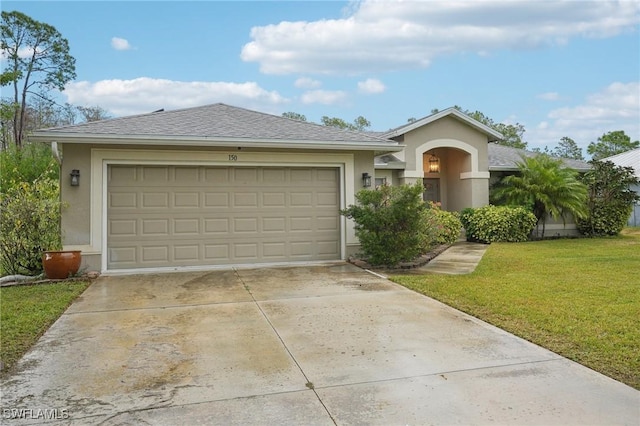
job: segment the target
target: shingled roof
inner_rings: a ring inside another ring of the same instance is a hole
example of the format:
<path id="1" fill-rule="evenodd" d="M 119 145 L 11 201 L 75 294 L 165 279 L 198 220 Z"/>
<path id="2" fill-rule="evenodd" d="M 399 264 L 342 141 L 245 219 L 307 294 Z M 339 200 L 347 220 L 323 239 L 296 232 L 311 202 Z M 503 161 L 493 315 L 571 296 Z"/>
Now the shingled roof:
<path id="1" fill-rule="evenodd" d="M 218 103 L 210 105 L 185 109 L 157 112 L 47 129 L 36 131 L 30 139 L 40 141 L 49 141 L 53 140 L 73 142 L 79 139 L 110 140 L 199 141 L 221 142 L 228 141 L 236 142 L 249 141 L 256 143 L 264 143 L 276 141 L 310 145 L 314 143 L 360 145 L 387 147 L 392 151 L 400 151 L 400 145 L 393 141 L 360 132 L 349 131 L 308 122 L 304 122 Z"/>
<path id="2" fill-rule="evenodd" d="M 494 143 L 490 143 L 488 146 L 489 164 L 489 171 L 512 171 L 518 169 L 517 164 L 522 161 L 522 156 L 531 157 L 538 155 L 538 153 L 505 146 Z M 581 171 L 587 171 L 592 167 L 585 161 L 563 158 L 562 160 L 566 167 L 569 167 Z"/>

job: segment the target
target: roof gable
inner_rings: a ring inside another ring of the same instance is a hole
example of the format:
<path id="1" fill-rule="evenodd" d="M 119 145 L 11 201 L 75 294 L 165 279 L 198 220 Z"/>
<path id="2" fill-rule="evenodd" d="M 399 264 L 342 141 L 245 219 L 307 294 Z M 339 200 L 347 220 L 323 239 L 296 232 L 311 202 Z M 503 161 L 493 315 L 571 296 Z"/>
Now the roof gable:
<path id="1" fill-rule="evenodd" d="M 487 135 L 490 141 L 501 140 L 505 137 L 500 133 L 463 113 L 455 108 L 452 107 L 444 110 L 389 131 L 384 133 L 384 137 L 393 138 L 407 133 L 418 128 L 429 124 L 445 117 L 452 117 L 465 124 L 466 124 Z"/>

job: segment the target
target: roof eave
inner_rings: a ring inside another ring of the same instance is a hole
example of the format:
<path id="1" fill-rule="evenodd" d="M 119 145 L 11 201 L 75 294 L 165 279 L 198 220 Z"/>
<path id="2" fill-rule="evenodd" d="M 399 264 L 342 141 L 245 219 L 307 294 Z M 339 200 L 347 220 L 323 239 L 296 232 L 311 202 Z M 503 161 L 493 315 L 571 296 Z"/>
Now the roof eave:
<path id="1" fill-rule="evenodd" d="M 314 149 L 328 149 L 339 150 L 374 151 L 378 153 L 402 152 L 405 146 L 397 143 L 380 141 L 381 142 L 361 141 L 334 141 L 308 140 L 304 141 L 284 139 L 267 139 L 245 138 L 179 136 L 137 135 L 113 135 L 97 134 L 93 135 L 55 132 L 39 132 L 29 136 L 29 141 L 49 143 L 53 142 L 75 144 L 105 144 L 138 145 L 183 146 L 224 147 L 269 148 Z"/>
<path id="2" fill-rule="evenodd" d="M 374 164 L 374 167 L 377 171 L 378 169 L 383 170 L 385 169 L 390 170 L 405 170 L 406 168 L 406 162 L 390 162 L 392 163 L 388 163 L 380 164 L 382 163 Z"/>

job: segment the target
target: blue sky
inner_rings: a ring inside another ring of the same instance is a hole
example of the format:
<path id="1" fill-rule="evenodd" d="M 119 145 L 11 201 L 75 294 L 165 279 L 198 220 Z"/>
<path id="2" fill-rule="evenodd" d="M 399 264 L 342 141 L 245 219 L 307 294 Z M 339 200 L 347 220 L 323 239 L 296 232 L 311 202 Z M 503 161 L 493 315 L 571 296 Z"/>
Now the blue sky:
<path id="1" fill-rule="evenodd" d="M 101 106 L 115 116 L 189 107 L 220 102 L 280 115 L 284 111 L 295 111 L 318 123 L 323 115 L 351 120 L 362 115 L 372 123 L 371 130 L 386 130 L 406 123 L 409 117 L 422 118 L 435 108 L 442 109 L 455 105 L 482 112 L 498 122 L 524 124 L 529 148 L 555 146 L 562 136 L 571 137 L 583 148 L 607 131 L 623 130 L 635 140 L 640 139 L 640 2 L 634 1 L 427 1 L 374 1 L 344 2 L 333 1 L 189 2 L 142 1 L 134 2 L 2 1 L 3 11 L 17 10 L 53 26 L 68 39 L 76 64 L 77 77 L 60 96 L 61 101 L 84 106 Z"/>

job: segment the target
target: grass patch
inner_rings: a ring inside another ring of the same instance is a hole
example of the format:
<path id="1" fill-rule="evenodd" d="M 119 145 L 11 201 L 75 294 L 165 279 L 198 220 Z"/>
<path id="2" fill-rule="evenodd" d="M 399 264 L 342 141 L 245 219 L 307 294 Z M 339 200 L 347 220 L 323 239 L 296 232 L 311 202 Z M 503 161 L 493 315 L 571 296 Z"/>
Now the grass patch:
<path id="1" fill-rule="evenodd" d="M 91 284 L 86 281 L 64 281 L 62 282 L 6 287 L 0 288 L 0 359 L 4 365 L 2 372 L 7 371 L 25 354 L 38 339 L 57 319 L 78 296 Z"/>
<path id="2" fill-rule="evenodd" d="M 594 239 L 573 239 L 518 243 L 495 243 L 491 245 L 474 273 L 460 276 L 437 275 L 417 276 L 396 276 L 393 280 L 409 288 L 434 298 L 640 390 L 640 228 L 628 228 L 618 237 Z"/>

